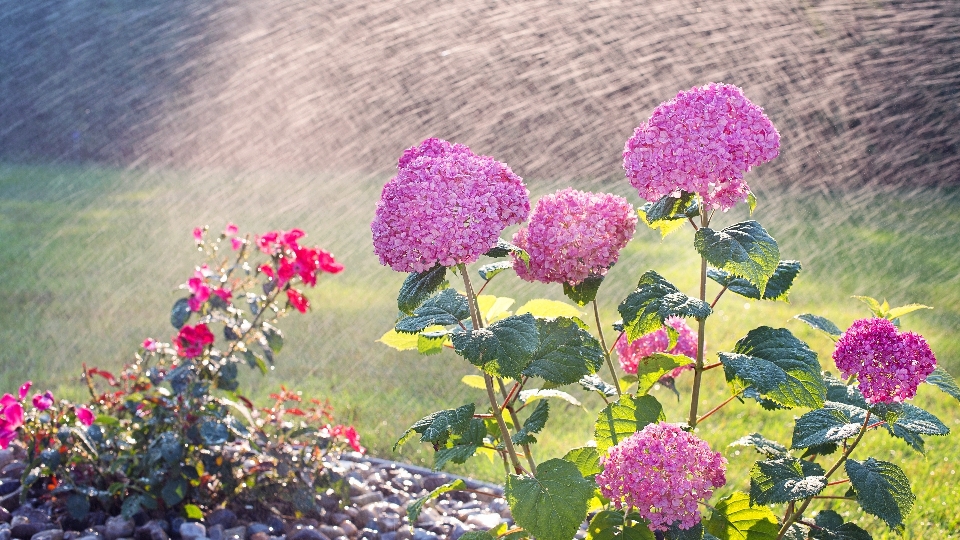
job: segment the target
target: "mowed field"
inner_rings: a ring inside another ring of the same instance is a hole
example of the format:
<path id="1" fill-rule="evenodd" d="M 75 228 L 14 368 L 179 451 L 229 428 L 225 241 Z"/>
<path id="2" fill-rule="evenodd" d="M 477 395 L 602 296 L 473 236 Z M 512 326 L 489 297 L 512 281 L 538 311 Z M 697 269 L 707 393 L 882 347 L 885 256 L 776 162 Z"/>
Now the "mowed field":
<path id="1" fill-rule="evenodd" d="M 329 398 L 343 421 L 355 423 L 372 455 L 430 465 L 433 451 L 412 441 L 397 455 L 390 447 L 408 425 L 432 411 L 483 399 L 482 393 L 458 382 L 475 369 L 451 352 L 429 357 L 395 351 L 375 341 L 394 324 L 396 293 L 405 276 L 380 266 L 370 244 L 369 223 L 385 176 L 217 171 L 130 172 L 107 169 L 1 165 L 0 182 L 0 387 L 10 392 L 26 378 L 62 397 L 82 399 L 81 363 L 117 371 L 146 336 L 168 341 L 174 333 L 167 314 L 198 259 L 189 231 L 203 224 L 219 231 L 229 220 L 248 233 L 299 227 L 308 232 L 308 240 L 333 252 L 347 268 L 341 275 L 323 277 L 308 295 L 314 308 L 306 315 L 294 314 L 282 322 L 287 342 L 271 374 L 247 373 L 242 386 L 252 398 L 263 398 L 284 383 L 310 397 Z M 801 312 L 826 316 L 843 328 L 869 312 L 852 294 L 886 298 L 894 305 L 916 302 L 935 307 L 903 317 L 904 327 L 926 335 L 942 366 L 960 375 L 960 189 L 903 189 L 861 188 L 835 193 L 773 185 L 753 185 L 761 203 L 754 215 L 780 243 L 781 257 L 801 260 L 804 269 L 787 303 L 755 302 L 727 294 L 708 323 L 708 349 L 712 358 L 759 324 L 786 327 L 817 350 L 824 369 L 832 369 L 830 341 L 791 317 Z M 918 500 L 907 524 L 907 538 L 960 538 L 959 435 L 929 439 L 926 458 L 882 432 L 872 432 L 855 454 L 896 462 L 909 474 Z M 608 327 L 617 317 L 616 306 L 645 270 L 655 269 L 690 295 L 695 293 L 698 259 L 692 245 L 692 231 L 684 230 L 661 241 L 657 233 L 642 227 L 625 250 L 600 292 L 602 314 Z M 789 442 L 794 412 L 760 413 L 757 405 L 735 403 L 703 424 L 697 431 L 730 460 L 729 484 L 720 494 L 749 485 L 746 474 L 755 455 L 725 445 L 755 430 L 782 442 Z M 536 454 L 542 460 L 589 441 L 600 402 L 576 387 L 568 389 L 584 406 L 556 406 Z M 531 285 L 503 274 L 484 292 L 517 299 L 517 306 L 534 297 L 563 299 L 559 286 Z M 932 412 L 955 431 L 960 430 L 960 405 L 927 385 L 914 402 Z M 619 193 L 638 206 L 641 202 L 625 181 L 579 182 L 574 188 Z M 499 481 L 500 466 L 477 458 L 455 471 Z M 709 408 L 727 395 L 719 370 L 711 371 L 702 407 Z M 885 528 L 842 501 L 833 507 L 877 532 Z M 685 411 L 670 392 L 656 392 L 674 422 L 683 419 Z M 567 185 L 546 179 L 526 179 L 534 198 Z M 723 226 L 747 218 L 745 209 L 736 209 L 714 221 Z M 681 395 L 689 395 L 689 379 L 678 384 Z"/>

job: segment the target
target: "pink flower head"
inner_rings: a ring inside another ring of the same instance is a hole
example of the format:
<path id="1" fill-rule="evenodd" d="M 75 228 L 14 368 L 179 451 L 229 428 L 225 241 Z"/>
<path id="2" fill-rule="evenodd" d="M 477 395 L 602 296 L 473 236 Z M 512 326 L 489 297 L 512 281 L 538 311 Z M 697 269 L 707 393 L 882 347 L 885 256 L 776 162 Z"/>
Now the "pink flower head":
<path id="1" fill-rule="evenodd" d="M 142 346 L 146 351 L 155 352 L 157 349 L 157 342 L 151 338 L 146 338 L 142 344 Z"/>
<path id="2" fill-rule="evenodd" d="M 891 321 L 879 317 L 856 320 L 839 339 L 832 357 L 845 378 L 856 374 L 862 396 L 870 403 L 902 402 L 915 396 L 917 388 L 936 368 L 936 359 L 924 338 L 912 332 L 900 332 Z"/>
<path id="3" fill-rule="evenodd" d="M 530 254 L 529 268 L 514 255 L 514 267 L 519 277 L 528 281 L 578 284 L 591 275 L 604 275 L 609 267 L 618 260 L 619 252 L 633 236 L 638 218 L 632 206 L 623 198 L 615 195 L 589 193 L 568 188 L 540 198 L 531 214 L 529 222 L 514 235 L 513 242 Z"/>
<path id="4" fill-rule="evenodd" d="M 26 381 L 20 386 L 19 391 L 19 399 L 22 400 L 25 398 L 30 389 L 32 385 L 32 381 Z"/>
<path id="5" fill-rule="evenodd" d="M 203 305 L 209 298 L 212 290 L 206 284 L 201 272 L 197 270 L 195 277 L 189 279 L 187 283 L 188 288 L 192 295 L 188 300 L 188 304 L 191 310 L 195 312 L 200 311 Z"/>
<path id="6" fill-rule="evenodd" d="M 680 93 L 673 99 L 658 106 L 648 121 L 641 124 L 625 145 L 623 163 L 627 177 L 643 199 L 652 201 L 683 191 L 699 194 L 708 208 L 730 209 L 738 202 L 747 200 L 750 190 L 742 176 L 753 167 L 771 160 L 779 154 L 779 134 L 762 110 L 745 98 L 740 88 L 730 85 L 710 83 Z"/>
<path id="7" fill-rule="evenodd" d="M 204 231 L 203 228 L 198 227 L 194 229 L 193 228 L 193 233 L 192 233 L 195 240 L 198 244 L 202 243 Z"/>
<path id="8" fill-rule="evenodd" d="M 231 222 L 226 225 L 224 232 L 224 235 L 229 237 L 238 234 L 238 227 Z"/>
<path id="9" fill-rule="evenodd" d="M 665 328 L 661 328 L 653 332 L 643 335 L 633 341 L 628 341 L 625 334 L 620 336 L 616 342 L 615 347 L 621 367 L 626 373 L 633 374 L 637 373 L 639 363 L 655 353 L 664 353 L 687 356 L 696 359 L 698 340 L 697 334 L 682 317 L 668 317 L 664 323 L 678 332 L 677 341 L 673 348 L 669 348 L 669 337 Z M 667 376 L 675 378 L 681 373 L 692 368 L 692 364 L 673 369 Z"/>
<path id="10" fill-rule="evenodd" d="M 44 411 L 48 409 L 53 405 L 54 401 L 54 397 L 50 391 L 47 391 L 42 395 L 38 393 L 33 396 L 32 401 L 33 406 L 40 411 Z"/>
<path id="11" fill-rule="evenodd" d="M 75 406 L 75 413 L 77 418 L 84 426 L 88 426 L 92 425 L 95 419 L 94 413 L 89 409 L 85 407 L 81 406 Z"/>
<path id="12" fill-rule="evenodd" d="M 212 344 L 215 338 L 206 325 L 201 323 L 194 326 L 187 325 L 182 327 L 177 336 L 173 338 L 176 351 L 178 356 L 185 358 L 194 358 L 202 355 L 206 346 Z"/>
<path id="13" fill-rule="evenodd" d="M 616 507 L 623 509 L 633 507 L 650 522 L 650 529 L 654 531 L 667 531 L 674 522 L 683 530 L 693 528 L 702 519 L 697 502 L 709 499 L 715 489 L 726 484 L 725 471 L 726 459 L 718 452 L 713 452 L 705 441 L 673 424 L 657 423 L 650 424 L 609 449 L 607 455 L 601 458 L 604 470 L 595 477 L 602 495 L 612 501 Z"/>
<path id="14" fill-rule="evenodd" d="M 286 294 L 291 305 L 301 313 L 305 313 L 310 305 L 308 299 L 301 294 L 299 290 L 292 289 L 287 289 Z"/>
<path id="15" fill-rule="evenodd" d="M 238 250 L 243 246 L 245 242 L 242 238 L 236 237 L 232 238 L 231 239 L 231 246 L 234 251 Z"/>
<path id="16" fill-rule="evenodd" d="M 344 426 L 339 424 L 332 427 L 328 424 L 327 430 L 332 437 L 341 437 L 345 439 L 354 451 L 361 453 L 365 453 L 365 448 L 360 443 L 358 434 L 353 426 Z"/>
<path id="17" fill-rule="evenodd" d="M 497 243 L 500 234 L 506 226 L 522 223 L 529 213 L 529 193 L 522 181 L 508 166 L 489 157 L 476 155 L 466 146 L 432 138 L 405 151 L 398 163 L 398 173 L 384 186 L 371 227 L 375 252 L 379 256 L 381 263 L 401 272 L 421 272 L 429 269 L 438 263 L 447 267 L 475 261 Z"/>

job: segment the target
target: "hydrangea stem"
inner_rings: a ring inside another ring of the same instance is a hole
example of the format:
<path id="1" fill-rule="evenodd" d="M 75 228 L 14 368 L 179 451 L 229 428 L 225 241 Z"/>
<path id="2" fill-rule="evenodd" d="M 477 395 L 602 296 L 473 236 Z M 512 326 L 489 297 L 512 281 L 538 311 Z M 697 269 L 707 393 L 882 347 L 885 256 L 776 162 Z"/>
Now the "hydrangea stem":
<path id="1" fill-rule="evenodd" d="M 688 421 L 691 430 L 696 427 L 698 419 L 697 415 L 702 376 L 704 369 L 705 327 L 705 318 L 703 319 L 698 319 L 698 341 L 696 362 L 694 368 L 694 378 L 691 396 L 691 406 Z M 699 299 L 705 302 L 706 290 L 707 266 L 707 260 L 701 256 L 700 288 L 699 293 Z"/>
<path id="2" fill-rule="evenodd" d="M 595 298 L 592 302 L 597 326 L 597 330 L 602 348 L 603 348 L 605 360 L 613 379 L 615 388 L 618 396 L 622 396 L 622 392 L 617 374 L 612 363 L 610 352 L 605 343 L 601 325 L 598 306 Z"/>
<path id="3" fill-rule="evenodd" d="M 504 400 L 503 404 L 510 415 L 515 428 L 518 429 L 521 425 L 515 410 L 511 402 L 512 401 L 512 397 L 506 389 L 502 379 L 498 377 L 497 380 L 502 395 Z M 521 446 L 524 452 L 525 457 L 530 468 L 530 473 L 534 475 L 536 474 L 536 465 L 530 449 L 529 444 L 524 443 Z"/>

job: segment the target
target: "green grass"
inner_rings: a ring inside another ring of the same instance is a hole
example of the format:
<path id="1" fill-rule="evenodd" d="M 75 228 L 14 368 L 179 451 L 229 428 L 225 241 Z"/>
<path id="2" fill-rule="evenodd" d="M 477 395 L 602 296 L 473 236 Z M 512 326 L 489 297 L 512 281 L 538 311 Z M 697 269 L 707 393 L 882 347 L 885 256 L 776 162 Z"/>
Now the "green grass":
<path id="1" fill-rule="evenodd" d="M 432 411 L 483 399 L 482 393 L 458 382 L 474 369 L 450 352 L 428 357 L 396 352 L 375 341 L 391 326 L 396 313 L 395 292 L 405 277 L 380 266 L 372 251 L 368 227 L 384 178 L 342 174 L 199 172 L 136 172 L 89 168 L 0 166 L 0 387 L 10 391 L 27 378 L 63 397 L 84 398 L 79 381 L 82 363 L 115 370 L 122 366 L 145 337 L 170 339 L 168 311 L 197 260 L 189 231 L 205 223 L 217 230 L 230 220 L 250 232 L 299 226 L 308 232 L 310 241 L 331 250 L 347 268 L 343 274 L 324 277 L 309 295 L 314 309 L 306 316 L 293 316 L 283 321 L 288 343 L 268 377 L 245 373 L 243 385 L 255 399 L 285 384 L 314 397 L 329 397 L 343 420 L 355 423 L 372 454 L 430 465 L 433 451 L 412 441 L 395 455 L 391 445 L 408 425 Z M 893 190 L 857 189 L 839 193 L 757 186 L 760 205 L 755 216 L 780 242 L 782 257 L 800 259 L 805 267 L 788 303 L 752 302 L 728 293 L 708 323 L 708 348 L 714 356 L 759 324 L 787 327 L 817 351 L 824 367 L 830 366 L 831 343 L 791 317 L 807 311 L 826 316 L 842 327 L 869 313 L 852 294 L 886 298 L 894 305 L 917 302 L 936 307 L 904 317 L 904 327 L 925 334 L 943 366 L 960 374 L 960 232 L 960 190 Z M 871 455 L 900 464 L 911 478 L 918 501 L 908 520 L 907 538 L 947 538 L 960 528 L 960 493 L 956 474 L 960 461 L 956 435 L 929 440 L 928 458 L 910 451 L 903 443 L 878 432 L 869 435 L 856 455 Z M 681 231 L 661 242 L 657 234 L 644 227 L 626 249 L 601 290 L 601 311 L 606 325 L 617 319 L 616 306 L 646 269 L 655 269 L 690 295 L 695 293 L 698 265 L 690 231 Z M 788 442 L 794 413 L 759 414 L 756 406 L 735 403 L 699 427 L 699 433 L 731 460 L 728 490 L 744 489 L 752 452 L 725 447 L 733 439 L 755 431 Z M 593 417 L 602 403 L 578 389 L 571 389 L 586 408 L 556 406 L 537 454 L 540 459 L 558 456 L 591 438 Z M 517 305 L 536 297 L 563 299 L 559 286 L 529 285 L 503 274 L 486 291 L 517 299 Z M 960 406 L 940 393 L 925 386 L 914 403 L 932 411 L 954 430 L 960 429 Z M 456 471 L 496 480 L 503 468 L 480 459 Z M 703 410 L 722 400 L 725 391 L 717 369 L 707 381 Z M 577 184 L 580 189 L 611 190 L 640 203 L 626 182 Z M 670 393 L 658 391 L 672 421 L 684 419 L 687 413 Z M 556 182 L 527 180 L 535 197 L 563 186 Z M 847 504 L 836 508 L 880 531 L 885 529 Z M 745 209 L 716 217 L 717 226 L 745 219 Z M 680 393 L 689 396 L 689 381 L 680 381 Z"/>

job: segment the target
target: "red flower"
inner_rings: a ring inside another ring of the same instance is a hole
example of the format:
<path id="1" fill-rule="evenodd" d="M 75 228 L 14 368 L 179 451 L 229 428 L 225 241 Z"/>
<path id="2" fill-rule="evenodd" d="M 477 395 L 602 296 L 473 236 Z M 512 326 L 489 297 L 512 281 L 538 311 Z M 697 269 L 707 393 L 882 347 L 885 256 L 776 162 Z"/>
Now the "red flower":
<path id="1" fill-rule="evenodd" d="M 206 346 L 212 344 L 215 338 L 206 325 L 201 323 L 194 326 L 184 326 L 174 339 L 177 355 L 186 358 L 194 358 L 202 355 Z"/>
<path id="2" fill-rule="evenodd" d="M 270 278 L 275 278 L 275 273 L 272 267 L 266 264 L 258 266 L 258 271 L 266 275 Z"/>
<path id="3" fill-rule="evenodd" d="M 200 310 L 205 302 L 210 298 L 211 289 L 206 284 L 201 272 L 198 271 L 194 277 L 188 280 L 187 285 L 191 293 L 188 303 L 191 310 L 196 312 Z"/>
<path id="4" fill-rule="evenodd" d="M 24 423 L 22 406 L 17 399 L 9 394 L 4 394 L 0 401 L 2 416 L 0 419 L 0 448 L 6 448 L 12 440 L 16 438 L 18 429 Z"/>
<path id="5" fill-rule="evenodd" d="M 228 289 L 220 287 L 222 288 L 213 289 L 213 293 L 225 301 L 229 301 L 232 296 L 232 292 Z"/>
<path id="6" fill-rule="evenodd" d="M 232 238 L 231 239 L 231 246 L 234 251 L 238 250 L 243 246 L 245 242 L 243 239 L 236 237 Z"/>
<path id="7" fill-rule="evenodd" d="M 361 453 L 365 453 L 365 448 L 360 445 L 358 434 L 353 426 L 349 426 L 337 425 L 331 428 L 328 424 L 327 429 L 332 437 L 341 437 L 345 439 L 354 451 Z"/>
<path id="8" fill-rule="evenodd" d="M 301 313 L 305 313 L 309 307 L 309 300 L 301 294 L 297 289 L 288 289 L 286 292 L 289 303 Z"/>
<path id="9" fill-rule="evenodd" d="M 270 253 L 272 250 L 273 244 L 275 244 L 279 233 L 276 231 L 272 231 L 257 237 L 257 243 L 260 249 L 265 253 Z"/>
<path id="10" fill-rule="evenodd" d="M 86 407 L 80 406 L 75 407 L 75 412 L 78 420 L 85 426 L 89 426 L 93 424 L 95 417 L 92 411 Z"/>

